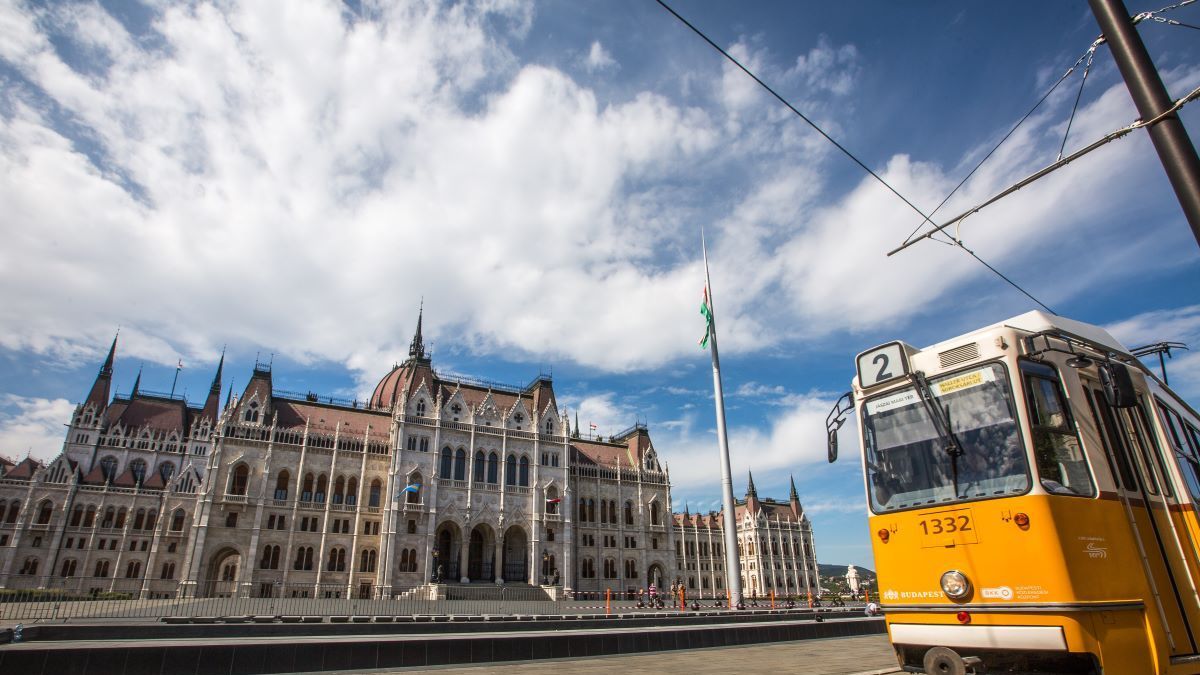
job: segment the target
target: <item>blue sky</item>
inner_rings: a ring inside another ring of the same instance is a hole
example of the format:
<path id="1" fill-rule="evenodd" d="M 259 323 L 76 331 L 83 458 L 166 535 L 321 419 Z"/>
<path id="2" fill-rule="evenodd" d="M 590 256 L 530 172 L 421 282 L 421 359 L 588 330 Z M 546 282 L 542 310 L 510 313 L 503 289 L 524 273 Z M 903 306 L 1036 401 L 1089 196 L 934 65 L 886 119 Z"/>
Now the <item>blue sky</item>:
<path id="1" fill-rule="evenodd" d="M 141 366 L 144 388 L 168 391 L 179 358 L 186 364 L 177 387 L 196 400 L 206 391 L 222 347 L 228 345 L 226 384 L 243 385 L 256 356 L 274 358 L 277 387 L 361 399 L 406 351 L 424 297 L 426 336 L 439 369 L 519 384 L 552 370 L 560 403 L 606 436 L 642 419 L 671 468 L 676 508 L 719 509 L 719 475 L 707 354 L 701 350 L 699 231 L 708 233 L 737 493 L 752 469 L 761 496 L 785 497 L 791 474 L 814 523 L 821 561 L 872 566 L 857 464 L 824 464 L 823 416 L 850 381 L 856 352 L 895 338 L 920 346 L 1032 309 L 1032 303 L 952 247 L 927 242 L 887 258 L 920 218 L 650 0 L 345 3 L 293 1 L 0 4 L 0 236 L 0 453 L 56 455 L 71 406 L 84 396 L 116 327 L 122 327 L 115 384 L 126 393 Z M 1099 31 L 1083 3 L 735 3 L 676 0 L 674 6 L 922 208 L 932 209 L 1091 43 Z M 966 244 L 1062 315 L 1111 327 L 1128 344 L 1179 339 L 1200 348 L 1200 254 L 1144 132 L 1135 132 L 969 219 L 958 232 Z M 1077 71 L 940 213 L 955 214 L 1055 159 L 1080 80 Z M 1137 118 L 1106 47 L 1099 48 L 1067 141 L 1068 152 Z M 1140 30 L 1174 98 L 1200 86 L 1200 45 L 1193 30 L 1146 22 Z M 1171 381 L 1194 400 L 1200 392 L 1200 356 L 1185 352 L 1170 362 Z M 1200 25 L 1200 9 L 1184 8 L 1174 18 Z M 1199 112 L 1191 106 L 1181 114 L 1194 136 Z M 1158 9 L 1155 3 L 1129 2 L 1131 12 Z"/>

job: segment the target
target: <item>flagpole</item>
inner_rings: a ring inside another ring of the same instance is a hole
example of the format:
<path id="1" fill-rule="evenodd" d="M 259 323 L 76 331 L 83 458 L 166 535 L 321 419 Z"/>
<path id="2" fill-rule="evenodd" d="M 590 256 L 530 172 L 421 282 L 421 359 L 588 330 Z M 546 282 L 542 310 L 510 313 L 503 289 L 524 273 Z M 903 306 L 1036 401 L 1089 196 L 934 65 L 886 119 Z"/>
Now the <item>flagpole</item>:
<path id="1" fill-rule="evenodd" d="M 179 373 L 182 367 L 182 363 L 181 358 L 178 363 L 172 385 L 171 392 L 169 396 L 170 398 L 174 398 L 173 397 L 177 382 Z"/>
<path id="2" fill-rule="evenodd" d="M 726 580 L 731 599 L 731 608 L 735 607 L 743 601 L 740 562 L 738 551 L 736 530 L 737 526 L 725 416 L 715 323 L 715 309 L 708 266 L 706 247 L 702 231 L 702 246 L 705 270 L 705 283 L 709 312 L 709 338 L 711 342 L 710 350 L 713 370 L 714 394 L 717 430 L 721 460 L 724 521 L 724 540 L 727 575 Z"/>

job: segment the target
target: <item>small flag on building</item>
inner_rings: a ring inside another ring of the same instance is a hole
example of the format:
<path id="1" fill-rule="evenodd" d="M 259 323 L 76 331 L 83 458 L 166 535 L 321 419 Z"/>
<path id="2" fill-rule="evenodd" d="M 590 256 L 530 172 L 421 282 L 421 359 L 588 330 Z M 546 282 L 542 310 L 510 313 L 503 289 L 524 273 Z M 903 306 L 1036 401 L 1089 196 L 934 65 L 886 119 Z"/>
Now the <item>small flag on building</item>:
<path id="1" fill-rule="evenodd" d="M 546 504 L 556 504 L 560 503 L 561 499 L 556 497 L 557 498 L 547 498 L 546 502 L 548 503 Z"/>
<path id="2" fill-rule="evenodd" d="M 589 423 L 590 430 L 593 431 L 597 430 L 598 426 L 594 423 Z"/>
<path id="3" fill-rule="evenodd" d="M 421 485 L 419 484 L 410 484 L 405 487 L 401 492 L 411 492 L 415 493 L 419 492 Z"/>

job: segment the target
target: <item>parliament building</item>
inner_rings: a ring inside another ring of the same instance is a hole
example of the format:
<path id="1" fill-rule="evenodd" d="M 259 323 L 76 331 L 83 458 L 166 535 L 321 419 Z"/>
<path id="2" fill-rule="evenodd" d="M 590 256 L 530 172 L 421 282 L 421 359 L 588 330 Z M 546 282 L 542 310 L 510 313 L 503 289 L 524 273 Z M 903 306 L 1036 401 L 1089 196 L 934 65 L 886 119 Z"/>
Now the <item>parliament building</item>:
<path id="1" fill-rule="evenodd" d="M 384 375 L 367 401 L 347 401 L 275 389 L 270 365 L 256 364 L 243 392 L 220 403 L 223 357 L 202 406 L 193 406 L 183 397 L 144 391 L 139 376 L 128 396 L 110 396 L 116 339 L 89 392 L 72 414 L 61 455 L 47 463 L 0 459 L 0 589 L 52 588 L 84 593 L 156 598 L 203 596 L 276 597 L 391 597 L 434 582 L 541 585 L 568 595 L 609 590 L 620 593 L 679 581 L 693 598 L 726 596 L 721 514 L 672 514 L 670 480 L 643 423 L 607 438 L 582 436 L 557 404 L 551 378 L 542 375 L 519 387 L 437 373 L 423 344 L 420 317 L 407 359 Z M 812 530 L 794 488 L 788 501 L 759 500 L 751 478 L 747 495 L 737 506 L 743 580 L 747 595 L 818 593 Z"/>

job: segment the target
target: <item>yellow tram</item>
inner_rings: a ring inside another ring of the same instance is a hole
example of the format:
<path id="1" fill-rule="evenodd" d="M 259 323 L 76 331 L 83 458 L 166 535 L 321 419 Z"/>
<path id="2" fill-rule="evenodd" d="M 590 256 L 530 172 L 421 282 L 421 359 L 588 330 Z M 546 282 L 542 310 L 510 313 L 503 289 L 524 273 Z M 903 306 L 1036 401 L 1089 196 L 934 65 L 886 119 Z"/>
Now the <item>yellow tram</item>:
<path id="1" fill-rule="evenodd" d="M 830 462 L 837 457 L 837 430 L 854 411 L 859 432 L 881 606 L 898 659 L 906 671 L 931 673 L 1026 672 L 1132 674 L 1200 672 L 1200 521 L 1200 416 L 1103 329 L 1041 312 L 1031 312 L 922 350 L 894 341 L 859 354 L 853 388 L 829 416 Z"/>

